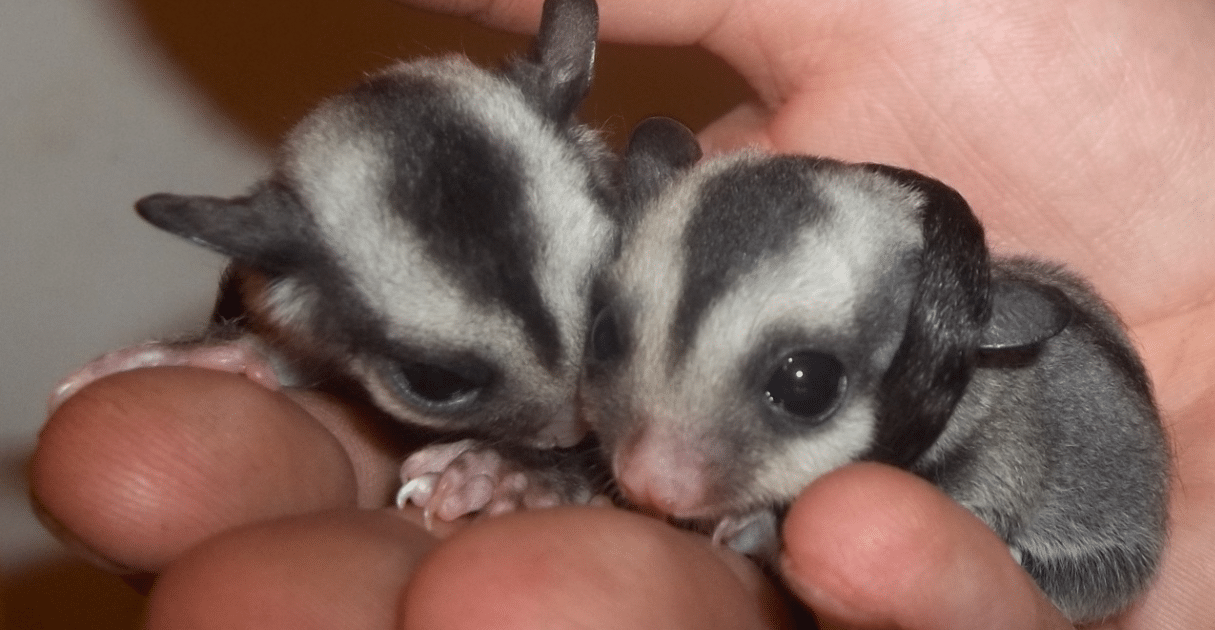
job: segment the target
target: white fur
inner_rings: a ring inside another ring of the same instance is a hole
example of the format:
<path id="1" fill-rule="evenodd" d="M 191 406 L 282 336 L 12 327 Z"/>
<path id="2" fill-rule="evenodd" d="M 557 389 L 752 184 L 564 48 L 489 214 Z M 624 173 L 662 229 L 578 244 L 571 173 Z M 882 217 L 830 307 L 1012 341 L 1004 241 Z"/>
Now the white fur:
<path id="1" fill-rule="evenodd" d="M 543 254 L 537 280 L 545 302 L 562 328 L 562 341 L 568 347 L 581 347 L 583 326 L 569 326 L 586 318 L 586 300 L 592 273 L 607 254 L 615 227 L 586 193 L 590 175 L 585 168 L 577 168 L 581 163 L 569 141 L 555 135 L 552 123 L 537 116 L 516 86 L 499 77 L 492 77 L 493 87 L 488 90 L 483 72 L 467 69 L 463 73 L 453 60 L 438 60 L 435 72 L 451 81 L 459 102 L 467 107 L 465 114 L 481 121 L 483 130 L 500 144 L 517 148 L 528 207 L 534 210 L 541 241 L 549 245 Z"/>
<path id="2" fill-rule="evenodd" d="M 713 457 L 729 457 L 730 446 L 720 423 L 754 423 L 743 434 L 766 431 L 760 418 L 728 417 L 751 392 L 739 392 L 738 371 L 773 330 L 797 330 L 804 339 L 841 339 L 857 333 L 852 328 L 882 269 L 922 245 L 917 196 L 880 176 L 857 170 L 826 169 L 816 175 L 817 189 L 832 209 L 824 219 L 802 230 L 791 250 L 764 259 L 715 300 L 701 321 L 686 357 L 672 372 L 672 337 L 678 301 L 685 285 L 683 238 L 704 185 L 725 170 L 766 158 L 758 153 L 744 153 L 704 162 L 653 202 L 627 243 L 613 276 L 628 310 L 635 308 L 629 364 L 621 386 L 629 390 L 635 416 L 643 423 L 636 432 L 646 456 L 627 455 L 634 484 L 662 488 L 670 485 L 659 478 L 672 472 L 656 453 L 703 451 L 704 458 L 685 457 L 686 462 L 699 461 L 707 468 L 679 483 L 698 488 L 697 496 L 666 502 L 682 511 L 678 516 L 709 515 L 792 498 L 813 479 L 862 455 L 870 446 L 876 430 L 875 401 L 853 395 L 824 426 L 806 436 L 789 438 L 768 455 L 746 490 L 721 505 L 700 503 L 716 474 Z M 888 361 L 899 341 L 896 334 L 882 351 Z M 756 221 L 764 220 L 762 209 L 756 208 Z"/>
<path id="3" fill-rule="evenodd" d="M 528 391 L 536 400 L 569 400 L 578 371 L 577 352 L 582 347 L 591 274 L 606 257 L 615 226 L 588 195 L 590 176 L 567 140 L 557 136 L 554 125 L 538 116 L 517 86 L 458 57 L 452 56 L 399 64 L 385 73 L 432 79 L 449 91 L 464 117 L 479 122 L 478 130 L 496 144 L 515 148 L 528 207 L 540 231 L 538 241 L 546 244 L 537 280 L 544 301 L 558 324 L 563 345 L 576 351 L 557 380 L 538 364 L 522 322 L 511 314 L 467 295 L 443 266 L 428 258 L 421 236 L 388 205 L 391 159 L 385 141 L 343 114 L 338 106 L 322 107 L 288 143 L 283 169 L 296 184 L 302 203 L 309 209 L 331 251 L 368 307 L 385 319 L 389 338 L 425 339 L 435 347 L 474 353 L 506 367 L 507 390 Z M 446 419 L 425 417 L 401 401 L 369 357 L 354 357 L 353 369 L 381 405 L 394 414 L 413 417 L 416 422 L 442 428 Z M 535 439 L 543 445 L 566 444 L 580 436 L 570 410 L 555 405 L 549 429 Z M 292 317 L 292 304 L 281 300 L 284 317 Z"/>

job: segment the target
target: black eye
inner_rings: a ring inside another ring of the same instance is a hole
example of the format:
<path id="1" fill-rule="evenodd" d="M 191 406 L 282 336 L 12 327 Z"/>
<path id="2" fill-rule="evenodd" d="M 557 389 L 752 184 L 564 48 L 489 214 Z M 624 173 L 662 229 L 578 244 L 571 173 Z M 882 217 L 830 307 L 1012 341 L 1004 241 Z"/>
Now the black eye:
<path id="1" fill-rule="evenodd" d="M 784 357 L 770 378 L 765 388 L 768 399 L 774 405 L 793 415 L 805 418 L 813 418 L 831 410 L 842 394 L 844 381 L 844 369 L 839 360 L 828 354 L 812 351 L 800 351 Z"/>
<path id="2" fill-rule="evenodd" d="M 599 362 L 607 362 L 618 358 L 624 353 L 624 344 L 615 314 L 610 308 L 605 308 L 599 312 L 592 325 L 590 336 L 591 346 L 590 359 Z"/>
<path id="3" fill-rule="evenodd" d="M 489 382 L 490 378 L 488 370 L 478 369 L 463 370 L 459 372 L 432 364 L 424 363 L 402 363 L 394 366 L 392 370 L 394 382 L 401 391 L 416 402 L 426 405 L 437 405 L 444 406 L 471 402 Z"/>

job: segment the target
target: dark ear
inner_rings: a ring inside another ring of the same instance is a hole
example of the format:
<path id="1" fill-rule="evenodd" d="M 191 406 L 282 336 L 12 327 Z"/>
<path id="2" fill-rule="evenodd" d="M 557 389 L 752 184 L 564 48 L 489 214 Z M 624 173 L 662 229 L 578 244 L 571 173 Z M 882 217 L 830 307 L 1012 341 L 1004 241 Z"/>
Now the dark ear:
<path id="1" fill-rule="evenodd" d="M 1053 337 L 1063 330 L 1072 321 L 1073 309 L 1067 297 L 1058 288 L 1012 279 L 1006 279 L 993 283 L 991 292 L 992 304 L 991 317 L 983 331 L 979 348 L 983 350 L 1014 350 L 1031 348 Z"/>
<path id="2" fill-rule="evenodd" d="M 535 95 L 547 116 L 563 124 L 575 113 L 590 87 L 593 69 L 598 25 L 598 10 L 595 0 L 546 0 L 543 7 L 539 32 L 531 54 L 532 61 L 538 65 L 539 73 L 534 87 L 539 93 Z"/>
<path id="3" fill-rule="evenodd" d="M 913 297 L 904 337 L 883 380 L 879 428 L 872 457 L 900 467 L 910 467 L 940 436 L 969 382 L 979 342 L 990 313 L 990 265 L 982 227 L 961 195 L 941 182 L 909 170 L 879 165 L 865 166 L 887 176 L 922 195 L 923 250 L 919 259 L 920 275 Z"/>
<path id="4" fill-rule="evenodd" d="M 672 182 L 677 175 L 694 165 L 700 158 L 702 153 L 696 138 L 688 128 L 673 119 L 662 117 L 651 117 L 639 123 L 632 133 L 625 151 L 625 183 L 627 200 L 634 205 L 645 202 Z"/>
<path id="5" fill-rule="evenodd" d="M 228 199 L 208 196 L 186 196 L 162 193 L 145 197 L 136 203 L 136 211 L 143 218 L 157 227 L 228 256 L 269 272 L 286 272 L 296 267 L 305 259 L 306 239 L 302 238 L 303 214 L 288 197 L 264 186 L 249 196 Z"/>

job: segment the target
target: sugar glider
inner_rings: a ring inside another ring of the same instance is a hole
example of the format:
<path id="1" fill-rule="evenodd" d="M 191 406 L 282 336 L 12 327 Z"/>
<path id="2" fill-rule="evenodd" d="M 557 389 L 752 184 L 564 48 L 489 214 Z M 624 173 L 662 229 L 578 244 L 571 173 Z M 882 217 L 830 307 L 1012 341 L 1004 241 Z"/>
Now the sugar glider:
<path id="1" fill-rule="evenodd" d="M 1057 606 L 1074 621 L 1096 620 L 1120 610 L 1147 585 L 1157 565 L 1165 536 L 1169 457 L 1148 379 L 1116 316 L 1085 283 L 1054 265 L 1023 259 L 989 259 L 982 228 L 962 196 L 935 179 L 890 166 L 744 152 L 701 161 L 694 137 L 671 120 L 650 120 L 636 130 L 627 153 L 626 224 L 620 258 L 597 282 L 582 403 L 626 499 L 679 520 L 715 527 L 715 537 L 742 551 L 764 556 L 777 551 L 779 515 L 807 484 L 832 469 L 860 460 L 886 462 L 928 479 L 994 529 Z"/>
<path id="2" fill-rule="evenodd" d="M 575 417 L 575 395 L 589 317 L 588 299 L 593 274 L 608 260 L 616 244 L 614 160 L 603 142 L 574 116 L 590 85 L 599 19 L 595 0 L 547 0 L 532 51 L 497 70 L 483 69 L 456 55 L 402 62 L 323 102 L 292 130 L 280 150 L 273 173 L 245 195 L 232 198 L 155 194 L 137 202 L 137 213 L 156 226 L 233 258 L 233 264 L 216 313 L 219 321 L 205 339 L 188 343 L 153 343 L 104 356 L 65 381 L 52 398 L 57 402 L 103 374 L 146 365 L 190 364 L 242 372 L 269 386 L 308 384 L 341 372 L 360 384 L 380 408 L 401 422 L 469 439 L 422 450 L 405 462 L 406 498 L 429 506 L 447 518 L 480 509 L 554 500 L 550 489 L 515 475 L 518 461 L 502 449 L 513 445 L 541 450 L 574 445 L 586 433 Z M 487 442 L 497 446 L 488 457 L 475 456 Z"/>

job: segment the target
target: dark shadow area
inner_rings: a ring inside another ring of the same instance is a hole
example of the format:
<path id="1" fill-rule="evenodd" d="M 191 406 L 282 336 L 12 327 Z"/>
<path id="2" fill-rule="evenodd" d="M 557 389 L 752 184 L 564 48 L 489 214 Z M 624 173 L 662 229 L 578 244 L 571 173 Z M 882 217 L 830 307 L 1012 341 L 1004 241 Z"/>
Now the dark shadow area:
<path id="1" fill-rule="evenodd" d="M 210 0 L 206 2 L 164 2 L 160 0 L 126 0 L 150 37 L 181 70 L 185 77 L 251 136 L 266 146 L 275 146 L 286 130 L 322 97 L 350 86 L 366 73 L 386 66 L 393 60 L 453 51 L 463 52 L 480 64 L 497 65 L 507 54 L 524 51 L 531 38 L 482 28 L 464 19 L 423 12 L 384 0 Z M 635 122 L 654 113 L 674 116 L 695 130 L 732 108 L 749 94 L 744 81 L 719 59 L 697 48 L 629 47 L 604 44 L 598 53 L 596 82 L 584 110 L 587 121 L 610 131 L 609 141 L 620 147 Z"/>
<path id="2" fill-rule="evenodd" d="M 62 630 L 88 629 L 93 630 L 133 630 L 141 625 L 144 598 L 119 578 L 79 561 L 62 560 L 57 562 L 35 565 L 4 577 L 4 583 L 0 589 L 0 609 L 3 613 L 2 626 L 5 630 L 31 630 L 35 629 Z"/>

